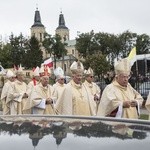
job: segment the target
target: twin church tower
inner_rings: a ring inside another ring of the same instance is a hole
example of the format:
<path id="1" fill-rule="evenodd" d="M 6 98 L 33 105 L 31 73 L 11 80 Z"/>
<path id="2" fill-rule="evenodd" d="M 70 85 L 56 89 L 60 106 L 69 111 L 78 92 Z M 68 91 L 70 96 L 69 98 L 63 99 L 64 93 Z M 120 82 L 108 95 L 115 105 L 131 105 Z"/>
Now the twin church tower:
<path id="1" fill-rule="evenodd" d="M 40 42 L 42 42 L 44 38 L 44 33 L 46 32 L 45 30 L 45 26 L 42 24 L 41 19 L 40 13 L 37 7 L 36 9 L 34 19 L 34 23 L 31 27 L 31 36 L 35 36 Z M 69 29 L 66 27 L 64 17 L 61 11 L 61 14 L 59 16 L 59 24 L 57 28 L 56 29 L 56 33 L 54 34 L 57 34 L 61 36 L 62 40 L 63 43 L 65 39 L 66 40 L 69 40 Z"/>
<path id="2" fill-rule="evenodd" d="M 70 40 L 69 37 L 69 30 L 67 26 L 66 28 L 64 16 L 61 11 L 59 18 L 59 22 L 58 26 L 55 31 L 55 34 L 61 35 L 60 36 L 62 40 L 62 42 L 66 42 L 68 46 L 66 47 L 67 51 L 67 55 L 72 55 L 72 56 L 77 58 L 78 57 L 78 53 L 76 49 L 75 48 L 76 40 Z M 34 19 L 34 23 L 31 27 L 31 36 L 35 36 L 38 40 L 40 42 L 42 42 L 44 39 L 44 34 L 46 33 L 45 26 L 42 24 L 41 19 L 40 12 L 37 7 L 36 9 Z M 47 57 L 45 52 L 43 57 L 45 58 Z"/>

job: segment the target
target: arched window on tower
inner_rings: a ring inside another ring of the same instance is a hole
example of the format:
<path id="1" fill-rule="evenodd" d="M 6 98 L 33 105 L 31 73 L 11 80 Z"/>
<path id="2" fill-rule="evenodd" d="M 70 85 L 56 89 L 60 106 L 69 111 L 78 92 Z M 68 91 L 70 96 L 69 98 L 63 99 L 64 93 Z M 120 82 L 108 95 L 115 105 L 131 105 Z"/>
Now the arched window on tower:
<path id="1" fill-rule="evenodd" d="M 40 33 L 40 42 L 42 42 L 42 33 Z"/>

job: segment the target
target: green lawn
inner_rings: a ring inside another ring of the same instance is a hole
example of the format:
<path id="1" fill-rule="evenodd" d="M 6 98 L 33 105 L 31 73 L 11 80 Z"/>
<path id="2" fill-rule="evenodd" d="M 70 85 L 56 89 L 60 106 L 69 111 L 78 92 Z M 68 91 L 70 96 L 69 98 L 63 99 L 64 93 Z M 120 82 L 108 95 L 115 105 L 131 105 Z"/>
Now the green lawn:
<path id="1" fill-rule="evenodd" d="M 149 115 L 145 114 L 141 114 L 140 117 L 140 119 L 147 120 L 149 119 Z"/>

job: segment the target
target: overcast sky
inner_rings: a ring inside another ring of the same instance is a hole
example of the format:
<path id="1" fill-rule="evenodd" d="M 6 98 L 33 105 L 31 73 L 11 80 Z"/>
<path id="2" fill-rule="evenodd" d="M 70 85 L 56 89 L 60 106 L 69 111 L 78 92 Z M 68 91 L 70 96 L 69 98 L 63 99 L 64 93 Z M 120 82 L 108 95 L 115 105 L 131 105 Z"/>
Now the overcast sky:
<path id="1" fill-rule="evenodd" d="M 3 38 L 7 35 L 8 37 L 13 31 L 14 35 L 18 35 L 22 32 L 24 36 L 30 36 L 30 29 L 34 22 L 34 16 L 37 4 L 40 12 L 42 23 L 46 28 L 46 31 L 50 34 L 54 36 L 55 30 L 58 26 L 58 22 L 59 16 L 61 9 L 65 19 L 66 25 L 70 31 L 70 39 L 74 39 L 77 35 L 77 31 L 80 31 L 80 33 L 91 32 L 89 31 L 94 30 L 95 34 L 97 32 L 105 32 L 118 34 L 123 32 L 127 30 L 141 34 L 145 33 L 150 35 L 150 0 L 0 0 L 0 34 Z"/>

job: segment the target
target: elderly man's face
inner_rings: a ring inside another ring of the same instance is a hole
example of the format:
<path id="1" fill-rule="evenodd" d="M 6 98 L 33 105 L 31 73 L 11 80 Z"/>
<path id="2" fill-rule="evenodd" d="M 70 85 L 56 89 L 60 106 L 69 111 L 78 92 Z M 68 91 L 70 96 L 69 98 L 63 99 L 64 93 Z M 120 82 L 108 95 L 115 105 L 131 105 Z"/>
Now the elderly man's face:
<path id="1" fill-rule="evenodd" d="M 11 77 L 10 76 L 9 81 L 14 82 L 16 78 L 15 77 Z"/>
<path id="2" fill-rule="evenodd" d="M 73 80 L 76 84 L 81 84 L 83 76 L 83 74 L 81 73 L 76 73 L 75 75 L 74 73 Z"/>
<path id="3" fill-rule="evenodd" d="M 94 79 L 94 76 L 93 75 L 90 75 L 86 76 L 86 78 L 87 82 L 92 83 Z"/>
<path id="4" fill-rule="evenodd" d="M 122 74 L 124 73 L 117 75 L 116 79 L 119 84 L 124 87 L 127 87 L 128 81 L 130 77 L 130 75 L 128 74 Z"/>
<path id="5" fill-rule="evenodd" d="M 63 78 L 61 78 L 57 80 L 59 84 L 62 84 L 63 86 L 65 79 Z"/>
<path id="6" fill-rule="evenodd" d="M 48 76 L 44 76 L 42 77 L 41 78 L 41 83 L 43 86 L 44 87 L 48 85 L 49 83 L 49 77 Z"/>
<path id="7" fill-rule="evenodd" d="M 40 81 L 40 76 L 36 76 L 34 77 L 36 81 Z"/>
<path id="8" fill-rule="evenodd" d="M 17 79 L 21 82 L 25 80 L 25 75 L 23 74 L 18 74 L 17 77 Z"/>

